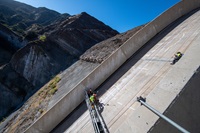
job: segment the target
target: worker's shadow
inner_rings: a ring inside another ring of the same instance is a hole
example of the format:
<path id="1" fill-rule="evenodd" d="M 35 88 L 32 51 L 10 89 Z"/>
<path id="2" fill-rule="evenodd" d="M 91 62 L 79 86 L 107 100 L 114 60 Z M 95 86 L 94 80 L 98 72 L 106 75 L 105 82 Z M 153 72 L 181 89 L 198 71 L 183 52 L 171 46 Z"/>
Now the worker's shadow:
<path id="1" fill-rule="evenodd" d="M 99 113 L 102 113 L 104 109 L 105 104 L 100 102 L 98 102 L 98 109 Z"/>
<path id="2" fill-rule="evenodd" d="M 106 124 L 103 117 L 102 118 L 102 113 L 104 109 L 104 106 L 106 106 L 104 103 L 98 102 L 98 110 L 99 114 L 102 119 L 102 121 L 104 124 L 104 128 L 106 129 L 107 133 L 110 133 Z"/>

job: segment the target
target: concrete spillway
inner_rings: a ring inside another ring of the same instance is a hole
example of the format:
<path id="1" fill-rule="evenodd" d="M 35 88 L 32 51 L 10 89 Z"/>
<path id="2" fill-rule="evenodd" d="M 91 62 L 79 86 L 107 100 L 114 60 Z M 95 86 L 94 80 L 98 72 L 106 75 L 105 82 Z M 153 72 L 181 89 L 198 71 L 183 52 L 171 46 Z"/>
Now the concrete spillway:
<path id="1" fill-rule="evenodd" d="M 147 98 L 147 102 L 162 113 L 166 111 L 170 112 L 170 108 L 184 112 L 184 109 L 174 107 L 180 93 L 189 89 L 184 89 L 185 85 L 189 82 L 192 76 L 196 73 L 200 63 L 200 58 L 199 54 L 200 48 L 200 12 L 198 9 L 192 12 L 190 11 L 200 6 L 200 2 L 195 0 L 191 1 L 182 1 L 154 20 L 136 34 L 90 74 L 74 88 L 53 107 L 28 129 L 27 132 L 48 132 L 67 116 L 63 122 L 55 129 L 51 132 L 94 132 L 92 124 L 84 103 L 82 104 L 72 113 L 68 115 L 84 99 L 84 89 L 87 87 L 95 88 L 99 87 L 100 102 L 103 103 L 104 107 L 101 113 L 108 128 L 109 132 L 139 132 L 144 133 L 149 131 L 153 132 L 160 131 L 164 132 L 155 125 L 156 122 L 159 118 L 146 108 L 136 101 L 137 96 L 142 96 Z M 169 65 L 173 55 L 178 51 L 184 53 L 183 57 L 174 65 Z M 190 131 L 197 130 L 196 127 L 191 128 L 187 122 L 182 115 L 180 118 L 181 125 Z M 170 113 L 176 116 L 174 112 Z"/>
<path id="2" fill-rule="evenodd" d="M 100 97 L 100 101 L 105 104 L 102 115 L 110 132 L 136 132 L 146 133 L 153 126 L 158 118 L 157 116 L 141 105 L 136 100 L 137 96 L 141 95 L 147 98 L 147 102 L 163 113 L 182 90 L 200 64 L 200 58 L 199 54 L 200 50 L 200 11 L 198 11 L 193 14 L 192 13 L 180 19 L 172 24 L 146 44 L 147 45 L 136 54 L 127 62 L 121 67 L 130 67 L 130 69 L 115 83 L 109 88 L 106 88 L 106 83 L 98 90 L 106 92 Z M 65 132 L 94 132 L 88 112 L 84 112 L 74 123 L 65 130 Z M 184 55 L 176 65 L 170 65 L 173 54 L 180 50 Z M 191 128 L 187 126 L 188 120 L 183 120 L 185 116 L 180 116 L 178 112 L 173 112 L 180 117 L 183 126 L 189 129 Z M 82 109 L 81 107 L 77 110 L 72 114 L 72 117 L 79 113 Z M 63 127 L 71 118 L 69 117 L 61 127 Z M 184 106 L 190 106 L 189 104 L 194 104 L 198 107 L 198 103 L 190 103 Z M 114 76 L 107 81 L 109 85 L 110 80 L 113 80 Z M 132 67 L 128 66 L 130 64 L 134 64 Z M 115 74 L 120 73 L 121 69 Z M 139 60 L 135 63 L 132 63 L 136 60 Z M 53 132 L 60 131 L 58 129 Z M 163 133 L 165 131 L 159 130 Z M 198 82 L 194 83 L 198 85 Z M 163 128 L 163 125 L 159 126 Z M 172 131 L 175 131 L 172 127 Z M 146 52 L 149 48 L 150 50 Z M 181 111 L 180 107 L 179 111 Z M 177 117 L 175 121 L 177 121 Z"/>

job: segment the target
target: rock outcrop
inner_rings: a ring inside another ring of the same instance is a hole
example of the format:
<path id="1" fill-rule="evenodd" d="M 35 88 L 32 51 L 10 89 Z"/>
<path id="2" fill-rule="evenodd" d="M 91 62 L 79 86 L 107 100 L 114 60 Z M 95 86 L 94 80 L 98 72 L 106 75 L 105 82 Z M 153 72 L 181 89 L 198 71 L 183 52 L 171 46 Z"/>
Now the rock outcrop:
<path id="1" fill-rule="evenodd" d="M 23 40 L 23 38 L 19 36 L 12 31 L 6 27 L 4 25 L 0 24 L 0 66 L 5 64 L 8 63 L 14 53 L 19 49 L 23 47 L 27 44 L 27 41 L 25 40 Z"/>
<path id="2" fill-rule="evenodd" d="M 17 72 L 21 74 L 30 82 L 36 87 L 40 87 L 56 74 L 70 66 L 73 63 L 78 60 L 81 55 L 88 49 L 97 43 L 113 36 L 117 34 L 118 32 L 103 24 L 103 23 L 92 17 L 86 13 L 81 13 L 81 14 L 70 17 L 58 25 L 51 25 L 51 30 L 44 35 L 45 39 L 32 42 L 18 51 L 13 57 L 11 61 L 12 66 Z M 49 26 L 44 30 L 48 31 Z"/>
<path id="3" fill-rule="evenodd" d="M 102 62 L 118 48 L 126 41 L 138 31 L 146 25 L 141 25 L 143 26 L 139 26 L 133 29 L 123 33 L 117 35 L 101 42 L 95 45 L 91 48 L 86 51 L 85 53 L 80 56 L 80 59 L 89 62 L 100 63 Z"/>
<path id="4" fill-rule="evenodd" d="M 10 113 L 14 110 L 15 110 L 18 105 L 22 104 L 24 100 L 28 98 L 31 94 L 30 92 L 33 92 L 34 88 L 31 83 L 30 83 L 23 77 L 19 74 L 15 72 L 10 65 L 5 65 L 0 67 L 0 105 L 0 117 L 2 117 L 9 114 Z"/>

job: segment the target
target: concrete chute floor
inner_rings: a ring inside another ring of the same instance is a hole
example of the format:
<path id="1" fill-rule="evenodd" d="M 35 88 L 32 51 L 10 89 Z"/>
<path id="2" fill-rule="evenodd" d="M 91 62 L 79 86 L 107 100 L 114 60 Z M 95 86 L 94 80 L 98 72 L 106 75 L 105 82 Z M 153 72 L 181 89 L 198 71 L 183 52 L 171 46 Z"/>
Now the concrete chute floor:
<path id="1" fill-rule="evenodd" d="M 147 101 L 159 110 L 164 111 L 183 88 L 177 88 L 184 86 L 190 78 L 194 71 L 192 66 L 199 65 L 200 58 L 199 54 L 200 48 L 200 22 L 200 11 L 196 11 L 179 19 L 167 27 L 152 39 L 142 48 L 136 53 L 112 75 L 98 88 L 100 102 L 105 105 L 101 113 L 108 128 L 111 133 L 116 132 L 147 132 L 155 123 L 158 117 L 137 102 L 136 99 L 139 96 L 147 97 Z M 87 111 L 85 103 L 83 103 L 78 107 L 61 123 L 52 131 L 53 133 L 60 132 L 84 132 L 90 133 L 94 132 L 88 111 Z M 178 50 L 184 54 L 178 63 L 174 65 L 170 65 L 173 56 Z M 159 89 L 163 87 L 165 89 Z M 161 99 L 160 101 L 156 99 Z"/>

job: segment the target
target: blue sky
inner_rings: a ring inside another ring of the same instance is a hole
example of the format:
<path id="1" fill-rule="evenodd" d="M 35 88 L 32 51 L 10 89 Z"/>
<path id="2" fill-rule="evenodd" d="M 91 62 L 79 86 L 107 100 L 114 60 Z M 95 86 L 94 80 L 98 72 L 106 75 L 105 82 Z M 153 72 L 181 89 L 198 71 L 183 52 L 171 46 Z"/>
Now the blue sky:
<path id="1" fill-rule="evenodd" d="M 82 12 L 86 12 L 92 16 L 96 18 L 112 28 L 120 32 L 121 33 L 148 22 L 153 20 L 154 19 L 160 14 L 175 4 L 181 1 L 179 0 L 15 0 L 17 1 L 25 3 L 31 5 L 35 7 L 46 7 L 61 13 L 68 13 L 72 15 L 78 14 Z"/>

